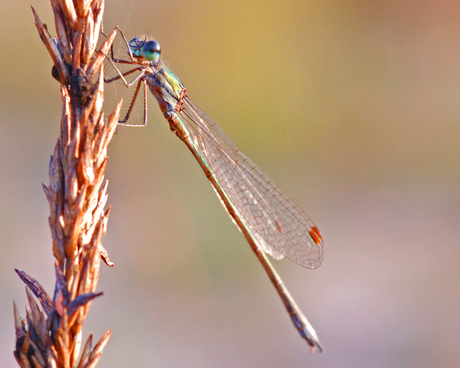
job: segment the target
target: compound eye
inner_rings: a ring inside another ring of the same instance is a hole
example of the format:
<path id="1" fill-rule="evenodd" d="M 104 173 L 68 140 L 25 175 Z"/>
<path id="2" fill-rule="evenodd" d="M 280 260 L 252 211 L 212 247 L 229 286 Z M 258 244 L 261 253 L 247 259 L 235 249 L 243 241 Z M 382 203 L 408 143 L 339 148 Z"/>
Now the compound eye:
<path id="1" fill-rule="evenodd" d="M 156 41 L 151 41 L 146 42 L 146 43 L 143 47 L 143 53 L 146 59 L 151 61 L 155 60 L 159 58 L 161 53 L 161 49 L 159 43 Z"/>

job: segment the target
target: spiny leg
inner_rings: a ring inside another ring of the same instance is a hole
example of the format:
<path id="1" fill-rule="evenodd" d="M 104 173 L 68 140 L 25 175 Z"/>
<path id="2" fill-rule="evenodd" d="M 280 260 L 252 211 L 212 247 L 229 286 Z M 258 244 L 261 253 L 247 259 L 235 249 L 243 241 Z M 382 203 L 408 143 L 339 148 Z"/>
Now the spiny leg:
<path id="1" fill-rule="evenodd" d="M 141 84 L 143 84 L 144 90 L 143 113 L 143 124 L 138 126 L 145 126 L 147 123 L 147 90 L 146 81 L 142 79 L 147 72 L 146 67 L 135 59 L 132 53 L 127 40 L 120 28 L 117 26 L 116 28 L 120 33 L 127 47 L 131 60 L 123 60 L 114 58 L 113 46 L 111 46 L 111 58 L 104 54 L 119 75 L 109 79 L 104 79 L 104 83 L 110 83 L 122 79 L 125 85 L 129 88 L 137 83 L 136 89 L 127 112 L 123 119 L 117 122 L 121 125 L 125 125 L 136 126 L 136 125 L 127 124 L 137 98 Z M 114 63 L 118 63 L 134 65 L 141 65 L 137 67 L 124 73 L 123 74 Z M 124 77 L 137 71 L 142 71 L 132 82 L 128 83 Z M 101 33 L 107 37 L 103 32 Z"/>
<path id="2" fill-rule="evenodd" d="M 121 29 L 117 26 L 116 28 L 120 33 L 123 39 L 124 40 L 128 50 L 128 53 L 132 62 L 135 63 L 137 63 L 137 61 L 134 57 L 132 53 L 131 49 L 128 42 Z M 121 62 L 127 62 L 126 60 L 122 60 Z"/>
<path id="3" fill-rule="evenodd" d="M 110 83 L 117 80 L 122 79 L 125 85 L 129 88 L 139 81 L 147 72 L 146 68 L 147 67 L 136 61 L 129 61 L 125 60 L 113 59 L 113 53 L 111 58 L 104 54 L 106 58 L 112 65 L 118 74 L 118 76 L 108 79 L 104 79 L 104 83 Z M 115 62 L 128 64 L 135 65 L 141 65 L 131 70 L 121 74 L 121 72 L 116 65 Z M 124 77 L 125 76 L 135 72 L 140 70 L 141 72 L 132 82 L 128 83 Z"/>
<path id="4" fill-rule="evenodd" d="M 127 120 L 128 121 L 132 111 L 140 89 L 141 85 L 142 84 L 143 84 L 144 94 L 143 117 L 143 124 L 141 125 L 136 125 L 139 126 L 145 126 L 147 123 L 147 88 L 146 81 L 141 79 L 138 83 L 131 102 L 127 112 L 124 118 L 123 119 L 118 121 L 118 124 L 122 125 L 135 126 L 137 126 L 132 124 L 127 124 Z"/>
<path id="5" fill-rule="evenodd" d="M 139 64 L 138 60 L 135 59 L 133 55 L 130 47 L 128 42 L 121 29 L 117 26 L 116 27 L 116 28 L 120 33 L 125 43 L 131 60 L 128 60 L 118 59 L 114 57 L 113 44 L 112 44 L 110 49 L 111 51 L 111 57 L 110 59 L 117 63 L 130 64 Z M 100 32 L 107 38 L 108 36 L 102 31 Z M 108 58 L 106 54 L 105 56 Z"/>
<path id="6" fill-rule="evenodd" d="M 122 79 L 124 83 L 128 88 L 135 84 L 137 82 L 143 77 L 146 72 L 145 67 L 141 66 L 133 69 L 124 73 L 121 73 L 121 72 L 116 66 L 112 60 L 106 55 L 105 55 L 107 59 L 111 62 L 112 66 L 114 67 L 118 74 L 118 76 L 108 79 L 104 79 L 105 84 L 106 83 L 110 83 L 120 79 Z M 142 71 L 140 75 L 135 78 L 132 82 L 128 83 L 124 77 L 125 76 L 133 73 L 137 71 Z"/>

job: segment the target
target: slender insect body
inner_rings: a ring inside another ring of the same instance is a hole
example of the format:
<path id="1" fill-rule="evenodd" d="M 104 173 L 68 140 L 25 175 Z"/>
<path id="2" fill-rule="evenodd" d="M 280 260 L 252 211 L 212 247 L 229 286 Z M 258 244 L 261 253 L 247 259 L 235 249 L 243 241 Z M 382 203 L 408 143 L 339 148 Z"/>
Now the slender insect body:
<path id="1" fill-rule="evenodd" d="M 323 244 L 321 234 L 310 218 L 265 175 L 251 160 L 241 153 L 219 126 L 193 103 L 186 95 L 184 85 L 160 60 L 160 46 L 156 41 L 134 38 L 128 43 L 123 34 L 131 60 L 108 59 L 116 69 L 114 62 L 135 65 L 134 69 L 105 82 L 122 79 L 128 87 L 136 85 L 135 93 L 127 114 L 120 124 L 126 124 L 141 86 L 143 87 L 145 100 L 147 86 L 156 99 L 173 132 L 187 145 L 212 185 L 221 203 L 236 226 L 243 234 L 261 263 L 283 302 L 294 325 L 301 335 L 313 349 L 322 350 L 316 333 L 291 296 L 266 256 L 267 253 L 277 260 L 284 256 L 305 267 L 313 269 L 319 267 L 323 258 Z M 141 73 L 131 83 L 127 83 L 124 76 L 137 71 Z M 144 99 L 144 126 L 147 121 L 147 107 Z"/>

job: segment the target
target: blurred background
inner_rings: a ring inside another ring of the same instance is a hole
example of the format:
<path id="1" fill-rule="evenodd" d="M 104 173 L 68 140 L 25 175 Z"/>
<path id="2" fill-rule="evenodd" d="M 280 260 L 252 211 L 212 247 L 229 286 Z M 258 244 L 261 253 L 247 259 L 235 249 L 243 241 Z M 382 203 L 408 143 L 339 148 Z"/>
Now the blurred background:
<path id="1" fill-rule="evenodd" d="M 460 1 L 399 2 L 395 1 L 192 1 L 115 1 L 106 2 L 105 30 L 121 26 L 128 39 L 147 32 L 161 43 L 163 59 L 186 86 L 189 96 L 224 129 L 243 152 L 255 161 L 315 222 L 325 238 L 325 263 L 313 272 L 286 260 L 274 263 L 290 291 L 315 328 L 324 347 L 323 354 L 310 354 L 307 344 L 299 337 L 275 292 L 245 240 L 230 221 L 188 149 L 170 131 L 152 96 L 149 102 L 149 125 L 142 129 L 120 127 L 109 148 L 109 204 L 113 207 L 104 243 L 116 267 L 102 267 L 99 289 L 105 295 L 94 302 L 84 330 L 84 339 L 93 331 L 97 340 L 109 327 L 114 330 L 98 367 L 456 367 L 460 366 L 460 149 Z M 29 5 L 33 5 L 54 36 L 54 22 L 48 0 L 4 2 L 0 18 L 1 77 L 0 84 L 0 353 L 3 367 L 16 367 L 12 352 L 14 348 L 13 299 L 24 317 L 26 300 L 24 286 L 12 269 L 20 268 L 39 280 L 50 294 L 54 290 L 54 272 L 48 219 L 48 205 L 40 183 L 48 183 L 48 163 L 58 135 L 61 110 L 59 84 L 50 77 L 52 62 L 36 31 Z M 106 113 L 114 105 L 124 88 L 113 84 L 106 86 Z"/>

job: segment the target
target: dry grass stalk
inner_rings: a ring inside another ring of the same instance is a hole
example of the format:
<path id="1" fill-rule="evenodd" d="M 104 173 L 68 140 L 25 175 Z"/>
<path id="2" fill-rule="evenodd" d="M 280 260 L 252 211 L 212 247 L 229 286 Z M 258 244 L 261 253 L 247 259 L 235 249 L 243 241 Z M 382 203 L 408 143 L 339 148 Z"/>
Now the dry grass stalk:
<path id="1" fill-rule="evenodd" d="M 15 358 L 21 367 L 71 367 L 88 368 L 96 365 L 110 336 L 110 329 L 93 348 L 91 334 L 85 345 L 79 361 L 82 339 L 82 328 L 92 300 L 103 293 L 95 293 L 99 275 L 100 258 L 111 266 L 107 253 L 101 244 L 101 239 L 106 230 L 109 212 L 105 208 L 107 197 L 107 183 L 104 179 L 104 173 L 107 162 L 107 147 L 115 131 L 121 106 L 121 102 L 106 120 L 102 112 L 104 79 L 102 62 L 115 36 L 115 31 L 106 39 L 99 52 L 95 52 L 102 22 L 104 0 L 51 0 L 56 26 L 57 38 L 53 40 L 47 29 L 33 9 L 37 29 L 54 62 L 53 75 L 61 84 L 63 107 L 60 134 L 50 161 L 50 184 L 43 187 L 50 206 L 49 224 L 51 229 L 56 278 L 54 296 L 50 297 L 37 281 L 23 272 L 16 271 L 30 290 L 26 288 L 29 304 L 26 308 L 26 320 L 22 320 L 16 307 L 14 311 L 16 338 Z M 37 304 L 33 295 L 38 299 L 42 307 Z"/>

